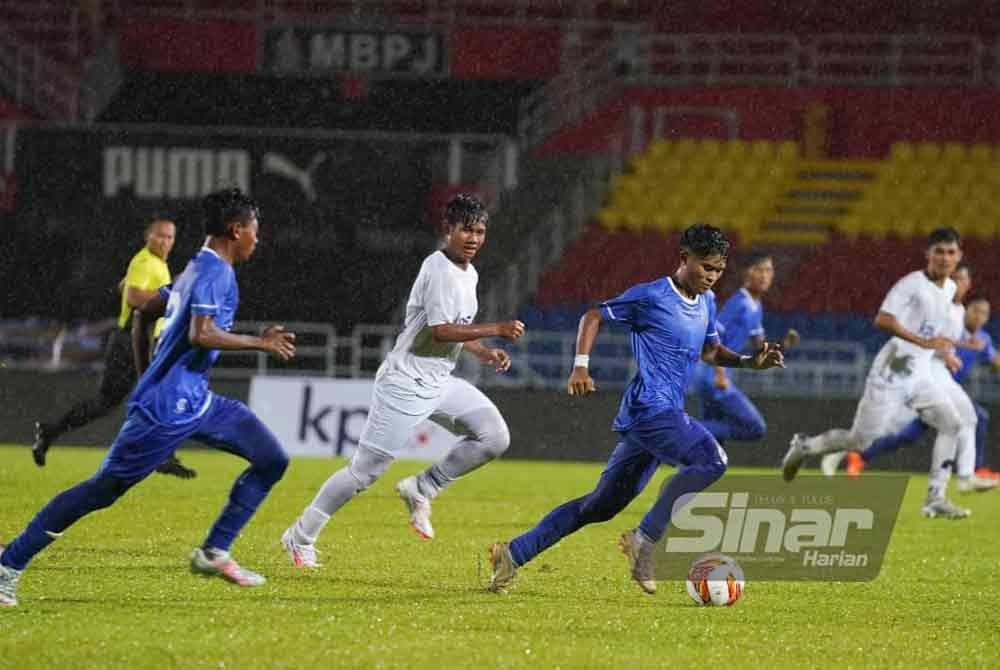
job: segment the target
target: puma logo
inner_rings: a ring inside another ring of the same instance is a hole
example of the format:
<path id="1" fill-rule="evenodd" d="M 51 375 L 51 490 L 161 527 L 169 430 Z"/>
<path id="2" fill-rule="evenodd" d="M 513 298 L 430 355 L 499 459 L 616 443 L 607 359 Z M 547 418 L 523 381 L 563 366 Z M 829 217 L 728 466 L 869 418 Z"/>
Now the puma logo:
<path id="1" fill-rule="evenodd" d="M 327 159 L 327 155 L 324 151 L 313 155 L 306 168 L 301 168 L 286 156 L 275 152 L 268 152 L 263 159 L 263 172 L 277 175 L 295 182 L 300 188 L 308 201 L 312 203 L 318 198 L 314 183 L 314 170 Z"/>

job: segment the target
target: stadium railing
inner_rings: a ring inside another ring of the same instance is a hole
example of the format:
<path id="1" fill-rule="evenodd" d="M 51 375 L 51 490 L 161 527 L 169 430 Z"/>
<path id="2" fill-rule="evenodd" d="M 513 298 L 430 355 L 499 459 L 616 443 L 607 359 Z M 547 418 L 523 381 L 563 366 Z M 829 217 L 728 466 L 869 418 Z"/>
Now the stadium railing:
<path id="1" fill-rule="evenodd" d="M 308 376 L 364 379 L 373 377 L 386 354 L 392 349 L 399 328 L 391 325 L 361 324 L 342 336 L 329 323 L 287 322 L 284 326 L 297 334 L 297 356 L 291 363 L 281 363 L 261 352 L 223 352 L 211 375 L 218 379 L 247 380 L 255 376 Z M 736 384 L 753 396 L 776 398 L 852 398 L 860 396 L 872 357 L 862 342 L 807 340 L 786 353 L 787 367 L 762 374 L 744 370 L 730 370 Z M 506 374 L 497 374 L 467 356 L 460 357 L 456 374 L 484 387 L 563 390 L 575 352 L 576 332 L 533 330 L 517 341 L 499 344 L 512 355 L 513 366 Z M 104 348 L 95 344 L 93 331 L 44 328 L 12 337 L 0 330 L 0 358 L 6 368 L 45 371 L 100 368 L 99 357 Z M 623 390 L 636 372 L 629 333 L 609 329 L 600 335 L 591 354 L 591 372 L 601 391 Z M 1000 376 L 978 368 L 973 374 L 969 385 L 970 395 L 983 402 L 1000 402 Z M 270 323 L 243 321 L 234 324 L 235 332 L 260 333 Z M 72 347 L 89 349 L 92 355 L 84 360 L 66 357 L 63 352 Z M 75 341 L 86 337 L 84 346 Z"/>

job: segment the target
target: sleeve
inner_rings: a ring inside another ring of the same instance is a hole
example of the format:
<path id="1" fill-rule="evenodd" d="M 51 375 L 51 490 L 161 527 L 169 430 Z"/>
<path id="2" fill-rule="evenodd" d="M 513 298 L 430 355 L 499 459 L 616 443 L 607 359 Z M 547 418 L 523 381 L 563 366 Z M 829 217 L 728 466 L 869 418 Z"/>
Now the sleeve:
<path id="1" fill-rule="evenodd" d="M 427 262 L 421 270 L 422 278 L 418 277 L 417 286 L 422 288 L 421 302 L 427 315 L 428 327 L 453 323 L 456 310 L 456 298 L 453 284 L 439 266 Z"/>
<path id="2" fill-rule="evenodd" d="M 231 288 L 232 278 L 228 273 L 217 271 L 207 273 L 196 278 L 192 286 L 191 307 L 192 314 L 206 316 L 214 316 L 220 313 L 222 307 Z"/>
<path id="3" fill-rule="evenodd" d="M 748 331 L 750 337 L 765 337 L 765 331 L 763 323 L 763 308 L 759 308 L 747 313 L 748 323 Z"/>
<path id="4" fill-rule="evenodd" d="M 125 286 L 148 291 L 155 291 L 162 285 L 170 282 L 169 272 L 165 270 L 165 264 L 159 263 L 148 257 L 138 255 L 133 258 L 128 267 L 125 279 Z"/>
<path id="5" fill-rule="evenodd" d="M 648 284 L 639 284 L 631 287 L 617 297 L 601 303 L 599 307 L 602 316 L 606 321 L 619 323 L 635 327 L 645 325 L 645 318 L 649 302 L 649 291 Z"/>
<path id="6" fill-rule="evenodd" d="M 888 313 L 894 316 L 900 316 L 906 305 L 910 302 L 914 295 L 914 284 L 909 275 L 897 281 L 890 290 L 879 309 L 879 311 Z"/>
<path id="7" fill-rule="evenodd" d="M 986 345 L 981 354 L 985 362 L 992 362 L 997 355 L 997 351 L 995 347 L 991 336 L 984 331 L 983 336 Z"/>
<path id="8" fill-rule="evenodd" d="M 161 297 L 165 300 L 169 300 L 172 288 L 172 284 L 168 283 L 159 287 L 157 291 L 160 297 Z"/>
<path id="9" fill-rule="evenodd" d="M 710 345 L 719 345 L 721 342 L 719 325 L 717 315 L 717 308 L 714 296 L 707 301 L 708 319 L 708 325 L 706 329 L 705 344 Z"/>
<path id="10" fill-rule="evenodd" d="M 716 319 L 716 325 L 720 335 L 724 335 L 727 331 L 746 317 L 743 303 L 739 298 L 739 293 L 728 299 L 723 306 L 722 310 L 718 312 Z M 713 299 L 712 304 L 712 308 L 717 309 L 717 304 Z"/>

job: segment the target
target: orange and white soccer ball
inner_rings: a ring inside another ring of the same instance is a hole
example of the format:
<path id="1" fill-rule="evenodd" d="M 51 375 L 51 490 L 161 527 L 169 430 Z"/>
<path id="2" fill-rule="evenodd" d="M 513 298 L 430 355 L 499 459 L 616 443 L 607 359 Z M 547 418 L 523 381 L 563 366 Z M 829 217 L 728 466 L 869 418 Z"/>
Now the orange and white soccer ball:
<path id="1" fill-rule="evenodd" d="M 712 553 L 701 556 L 692 563 L 687 580 L 687 590 L 692 599 L 700 606 L 731 606 L 741 599 L 745 590 L 745 580 L 742 568 L 735 560 L 721 553 Z"/>

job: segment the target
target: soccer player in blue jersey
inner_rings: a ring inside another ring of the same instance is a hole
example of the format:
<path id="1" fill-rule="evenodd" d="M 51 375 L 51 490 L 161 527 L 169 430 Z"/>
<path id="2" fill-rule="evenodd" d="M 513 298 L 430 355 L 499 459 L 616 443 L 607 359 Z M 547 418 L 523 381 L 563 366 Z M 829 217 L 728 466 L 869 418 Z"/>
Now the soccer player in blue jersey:
<path id="1" fill-rule="evenodd" d="M 204 200 L 207 241 L 166 295 L 165 289 L 143 306 L 143 311 L 165 311 L 166 322 L 153 361 L 139 381 L 129 401 L 125 422 L 95 476 L 55 496 L 0 554 L 0 606 L 15 607 L 17 582 L 30 561 L 81 517 L 109 506 L 171 456 L 184 439 L 193 439 L 240 456 L 251 463 L 234 484 L 227 503 L 204 542 L 191 556 L 191 570 L 205 575 L 218 576 L 242 586 L 259 586 L 265 578 L 241 567 L 229 556 L 229 547 L 286 469 L 289 459 L 275 437 L 244 404 L 209 392 L 207 375 L 221 350 L 260 350 L 287 360 L 295 355 L 294 335 L 274 325 L 259 337 L 230 334 L 239 298 L 233 265 L 250 259 L 258 240 L 258 212 L 252 200 L 236 188 L 208 195 Z"/>
<path id="2" fill-rule="evenodd" d="M 725 367 L 699 362 L 695 370 L 693 386 L 698 395 L 701 408 L 701 422 L 721 445 L 729 440 L 752 441 L 761 439 L 766 431 L 766 422 L 757 407 L 732 381 Z M 728 299 L 717 317 L 718 332 L 723 346 L 742 353 L 749 341 L 751 351 L 758 351 L 765 340 L 762 299 L 773 283 L 774 268 L 771 256 L 765 253 L 753 253 L 748 258 L 742 288 Z M 799 342 L 798 332 L 790 329 L 783 338 L 782 344 L 785 351 Z"/>
<path id="3" fill-rule="evenodd" d="M 726 471 L 728 457 L 710 432 L 684 412 L 685 391 L 698 358 L 717 366 L 763 369 L 785 365 L 779 345 L 765 343 L 755 355 L 741 355 L 722 345 L 716 328 L 715 298 L 711 290 L 725 268 L 729 243 L 720 229 L 700 223 L 687 229 L 681 236 L 680 265 L 672 276 L 641 284 L 587 312 L 581 319 L 573 370 L 568 383 L 569 395 L 585 395 L 596 389 L 588 370 L 589 354 L 603 321 L 616 323 L 629 328 L 638 372 L 624 393 L 613 427 L 619 439 L 593 492 L 555 508 L 532 529 L 509 542 L 496 543 L 489 548 L 492 567 L 491 591 L 503 591 L 514 579 L 517 569 L 563 538 L 590 523 L 607 521 L 618 514 L 642 491 L 660 464 L 680 466 L 637 528 L 623 533 L 618 544 L 630 562 L 632 577 L 647 594 L 657 591 L 653 568 L 653 548 L 665 532 L 679 497 L 706 489 Z"/>
<path id="4" fill-rule="evenodd" d="M 962 332 L 957 340 L 953 358 L 948 359 L 949 369 L 955 381 L 964 386 L 976 365 L 987 362 L 996 370 L 1000 370 L 1000 357 L 989 334 L 983 329 L 990 317 L 990 303 L 982 297 L 970 301 L 964 311 Z M 899 431 L 876 440 L 864 451 L 846 453 L 846 468 L 848 476 L 858 476 L 867 464 L 887 454 L 918 441 L 931 427 L 919 417 L 915 417 Z M 989 413 L 982 405 L 973 401 L 977 419 L 975 431 L 975 479 L 971 483 L 971 488 L 981 490 L 992 488 L 988 480 L 996 480 L 1000 475 L 989 468 L 986 463 L 985 442 L 989 418 Z M 954 300 L 956 305 L 961 305 L 963 298 L 971 287 L 971 272 L 967 266 L 961 266 L 952 276 L 958 287 Z M 824 457 L 824 469 L 828 475 L 834 473 L 843 454 L 838 453 Z"/>

